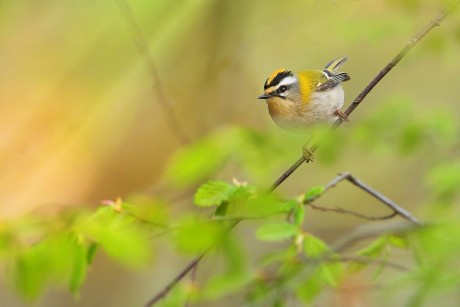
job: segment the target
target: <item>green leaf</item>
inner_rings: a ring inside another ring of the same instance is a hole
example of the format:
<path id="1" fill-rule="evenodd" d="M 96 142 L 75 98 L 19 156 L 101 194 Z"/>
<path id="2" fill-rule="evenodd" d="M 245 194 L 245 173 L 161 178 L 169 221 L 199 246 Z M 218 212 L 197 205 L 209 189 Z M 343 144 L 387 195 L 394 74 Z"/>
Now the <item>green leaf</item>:
<path id="1" fill-rule="evenodd" d="M 259 227 L 256 232 L 256 237 L 263 241 L 281 241 L 290 238 L 294 236 L 298 233 L 299 229 L 296 225 L 285 223 L 267 223 Z"/>
<path id="2" fill-rule="evenodd" d="M 104 207 L 99 209 L 96 213 L 76 226 L 77 232 L 90 240 L 98 243 L 108 255 L 125 265 L 133 267 L 139 267 L 145 264 L 150 260 L 151 252 L 151 244 L 148 238 L 148 233 L 146 228 L 142 227 L 143 225 L 138 223 L 136 219 L 130 216 L 125 215 L 123 212 L 119 212 L 110 207 Z M 92 248 L 90 248 L 89 253 L 93 253 Z"/>
<path id="3" fill-rule="evenodd" d="M 324 263 L 319 266 L 317 274 L 318 278 L 324 283 L 331 286 L 336 287 L 339 283 L 340 281 L 343 277 L 344 271 L 343 264 L 340 262 L 331 262 L 327 263 Z"/>
<path id="4" fill-rule="evenodd" d="M 428 177 L 428 183 L 431 187 L 437 197 L 442 199 L 446 201 L 450 201 L 459 193 L 460 189 L 460 161 L 455 161 L 457 162 L 446 163 L 438 166 L 429 172 Z"/>
<path id="5" fill-rule="evenodd" d="M 166 170 L 166 177 L 170 179 L 175 183 L 182 186 L 194 183 L 204 179 L 214 173 L 224 162 L 228 154 L 225 149 L 221 147 L 219 143 L 211 139 L 206 139 L 202 141 L 185 148 L 173 155 Z"/>
<path id="6" fill-rule="evenodd" d="M 296 293 L 297 295 L 300 299 L 309 304 L 312 303 L 313 299 L 321 292 L 322 286 L 318 278 L 315 278 L 315 276 L 313 276 L 309 278 L 298 287 L 297 286 Z"/>
<path id="7" fill-rule="evenodd" d="M 304 198 L 303 202 L 306 202 L 311 201 L 320 196 L 324 191 L 324 186 L 320 185 L 318 185 L 310 188 L 304 195 L 303 200 Z"/>
<path id="8" fill-rule="evenodd" d="M 328 253 L 329 249 L 327 245 L 320 239 L 310 234 L 306 234 L 304 238 L 304 252 L 307 257 L 312 258 L 317 258 L 323 256 L 327 251 Z"/>
<path id="9" fill-rule="evenodd" d="M 222 224 L 216 221 L 203 220 L 192 217 L 186 217 L 181 223 L 174 235 L 173 239 L 176 246 L 181 252 L 196 254 L 204 251 L 208 249 L 212 246 L 218 243 L 219 239 L 221 239 L 224 231 Z"/>
<path id="10" fill-rule="evenodd" d="M 96 253 L 99 247 L 99 245 L 95 243 L 91 243 L 87 249 L 86 260 L 88 264 L 92 264 L 93 261 Z"/>
<path id="11" fill-rule="evenodd" d="M 297 252 L 296 247 L 292 246 L 288 248 L 280 250 L 276 250 L 263 255 L 259 262 L 261 266 L 268 266 L 275 263 L 279 263 L 287 261 L 289 261 L 296 258 L 297 256 Z"/>
<path id="12" fill-rule="evenodd" d="M 68 283 L 72 292 L 76 293 L 82 284 L 86 276 L 86 262 L 85 247 L 77 242 L 74 235 L 65 233 L 50 237 L 35 244 L 24 250 L 20 251 L 15 261 L 15 265 L 13 271 L 13 275 L 16 287 L 26 298 L 31 299 L 37 298 L 45 287 L 54 283 L 63 284 Z"/>
<path id="13" fill-rule="evenodd" d="M 208 299 L 215 299 L 235 292 L 241 289 L 247 285 L 251 281 L 252 277 L 248 271 L 243 271 L 234 273 L 228 272 L 228 274 L 214 276 L 206 285 L 204 297 Z"/>
<path id="14" fill-rule="evenodd" d="M 424 128 L 421 124 L 417 122 L 413 122 L 406 125 L 401 133 L 401 137 L 399 146 L 401 153 L 408 153 L 412 152 L 420 146 L 424 138 Z"/>
<path id="15" fill-rule="evenodd" d="M 215 247 L 214 250 L 219 252 L 221 261 L 223 268 L 224 268 L 222 273 L 217 269 L 214 271 L 214 275 L 209 280 L 201 291 L 200 296 L 207 299 L 215 299 L 239 290 L 246 285 L 251 280 L 251 276 L 247 267 L 247 258 L 239 242 L 231 233 L 227 232 L 223 233 L 221 228 L 217 233 L 218 237 L 208 233 L 213 230 L 209 230 L 202 229 L 206 232 L 205 236 L 214 240 L 208 242 Z M 187 230 L 188 229 L 184 229 L 184 235 Z M 196 242 L 193 248 L 197 247 Z"/>
<path id="16" fill-rule="evenodd" d="M 409 240 L 405 237 L 404 237 L 397 235 L 389 235 L 388 238 L 388 242 L 391 246 L 396 247 L 402 249 L 408 249 L 409 247 Z"/>
<path id="17" fill-rule="evenodd" d="M 229 217 L 238 218 L 256 218 L 272 216 L 277 214 L 281 214 L 288 213 L 295 206 L 295 202 L 287 201 L 281 201 L 273 196 L 264 194 L 258 195 L 253 194 L 246 198 L 242 197 L 241 198 L 231 197 L 228 201 L 226 209 L 225 216 Z"/>
<path id="18" fill-rule="evenodd" d="M 189 146 L 185 147 L 173 155 L 167 166 L 165 173 L 166 178 L 177 184 L 182 186 L 192 184 L 201 181 L 210 176 L 222 166 L 232 152 L 232 150 L 239 141 L 240 136 L 238 129 L 232 128 L 224 128 Z"/>
<path id="19" fill-rule="evenodd" d="M 302 225 L 305 217 L 305 208 L 303 204 L 299 204 L 297 202 L 293 210 L 293 212 L 294 224 L 298 226 L 299 227 Z"/>
<path id="20" fill-rule="evenodd" d="M 388 240 L 387 236 L 382 236 L 373 241 L 371 244 L 364 248 L 359 251 L 358 250 L 358 254 L 364 256 L 369 257 L 374 259 L 381 255 L 387 247 L 388 245 Z"/>
<path id="21" fill-rule="evenodd" d="M 210 181 L 200 186 L 195 195 L 195 204 L 200 207 L 218 206 L 228 199 L 235 190 L 235 186 L 232 185 L 225 182 L 219 181 Z"/>
<path id="22" fill-rule="evenodd" d="M 88 267 L 87 256 L 87 250 L 84 246 L 79 244 L 75 246 L 73 266 L 70 268 L 71 272 L 69 283 L 70 290 L 74 295 L 77 294 L 83 283 L 85 281 Z M 90 247 L 91 248 L 92 244 Z"/>

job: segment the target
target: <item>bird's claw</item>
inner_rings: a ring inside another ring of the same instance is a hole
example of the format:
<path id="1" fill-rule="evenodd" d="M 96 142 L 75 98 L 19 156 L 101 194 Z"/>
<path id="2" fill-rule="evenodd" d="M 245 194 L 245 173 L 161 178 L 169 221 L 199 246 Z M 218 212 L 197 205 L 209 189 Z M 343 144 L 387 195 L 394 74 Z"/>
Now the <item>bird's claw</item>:
<path id="1" fill-rule="evenodd" d="M 342 121 L 346 121 L 347 122 L 349 121 L 348 116 L 348 115 L 339 109 L 338 108 L 335 112 L 335 115 L 339 117 Z"/>
<path id="2" fill-rule="evenodd" d="M 307 146 L 303 146 L 302 148 L 303 152 L 303 155 L 306 160 L 306 162 L 311 162 L 315 161 L 313 159 L 313 154 Z"/>

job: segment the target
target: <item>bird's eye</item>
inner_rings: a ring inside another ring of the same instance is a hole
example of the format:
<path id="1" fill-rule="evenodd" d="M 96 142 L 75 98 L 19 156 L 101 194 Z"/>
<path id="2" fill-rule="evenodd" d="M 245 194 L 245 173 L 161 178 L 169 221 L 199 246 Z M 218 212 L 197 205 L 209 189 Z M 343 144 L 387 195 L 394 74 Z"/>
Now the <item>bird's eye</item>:
<path id="1" fill-rule="evenodd" d="M 282 93 L 286 91 L 287 90 L 287 86 L 283 86 L 285 85 L 281 86 L 278 90 L 281 94 Z"/>

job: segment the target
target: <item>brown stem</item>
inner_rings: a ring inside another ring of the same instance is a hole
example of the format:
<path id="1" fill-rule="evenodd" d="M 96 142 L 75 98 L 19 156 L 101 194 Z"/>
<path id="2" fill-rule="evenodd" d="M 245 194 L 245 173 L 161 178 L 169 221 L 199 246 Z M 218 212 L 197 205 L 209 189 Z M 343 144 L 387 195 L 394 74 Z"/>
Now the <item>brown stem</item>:
<path id="1" fill-rule="evenodd" d="M 399 214 L 395 211 L 392 213 L 388 215 L 382 216 L 370 216 L 357 212 L 350 210 L 344 209 L 340 207 L 331 208 L 323 207 L 315 205 L 311 202 L 307 202 L 309 203 L 305 204 L 316 210 L 322 211 L 325 212 L 332 212 L 351 215 L 364 219 L 369 220 L 383 220 L 390 219 Z"/>

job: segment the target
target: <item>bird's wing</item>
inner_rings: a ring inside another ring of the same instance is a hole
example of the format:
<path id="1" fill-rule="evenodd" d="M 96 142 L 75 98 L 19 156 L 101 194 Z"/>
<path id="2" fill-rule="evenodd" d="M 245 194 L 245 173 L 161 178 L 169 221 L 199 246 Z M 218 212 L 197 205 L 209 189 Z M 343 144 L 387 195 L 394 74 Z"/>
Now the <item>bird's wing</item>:
<path id="1" fill-rule="evenodd" d="M 322 72 L 324 76 L 324 78 L 320 78 L 325 81 L 323 81 L 318 83 L 316 87 L 315 91 L 325 91 L 333 88 L 340 84 L 342 82 L 346 81 L 350 79 L 349 75 L 346 73 L 340 72 L 342 73 L 337 73 L 327 70 L 323 70 Z"/>

